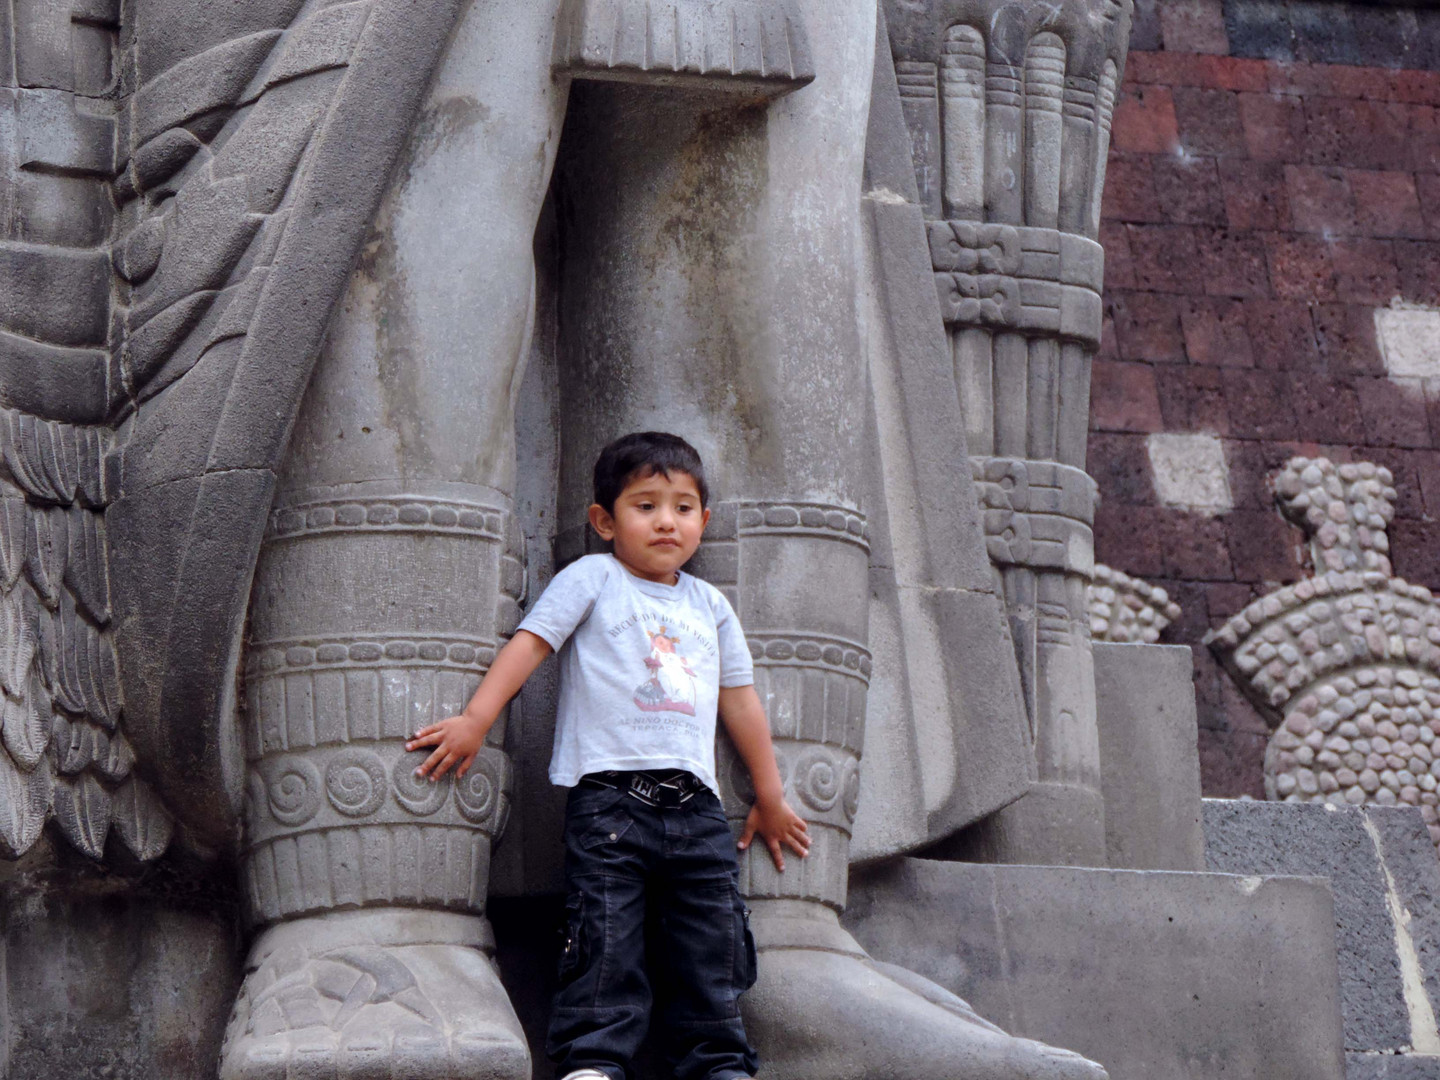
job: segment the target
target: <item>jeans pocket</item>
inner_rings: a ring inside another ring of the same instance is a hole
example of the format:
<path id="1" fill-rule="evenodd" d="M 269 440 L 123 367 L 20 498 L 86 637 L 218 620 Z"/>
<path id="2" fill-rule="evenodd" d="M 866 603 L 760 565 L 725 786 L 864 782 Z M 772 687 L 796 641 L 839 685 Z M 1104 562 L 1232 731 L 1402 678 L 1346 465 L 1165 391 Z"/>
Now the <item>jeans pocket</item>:
<path id="1" fill-rule="evenodd" d="M 585 923 L 585 908 L 583 895 L 575 892 L 567 900 L 563 921 L 559 929 L 561 948 L 557 972 L 559 985 L 564 986 L 574 980 L 585 968 L 589 951 Z"/>
<path id="2" fill-rule="evenodd" d="M 580 824 L 577 837 L 580 847 L 588 851 L 607 844 L 612 844 L 620 840 L 634 823 L 633 817 L 621 806 L 607 812 L 596 815 Z"/>
<path id="3" fill-rule="evenodd" d="M 758 960 L 756 944 L 750 925 L 750 911 L 744 903 L 737 890 L 735 900 L 737 937 L 735 950 L 736 964 L 736 980 L 737 992 L 742 993 L 754 986 L 758 978 Z"/>

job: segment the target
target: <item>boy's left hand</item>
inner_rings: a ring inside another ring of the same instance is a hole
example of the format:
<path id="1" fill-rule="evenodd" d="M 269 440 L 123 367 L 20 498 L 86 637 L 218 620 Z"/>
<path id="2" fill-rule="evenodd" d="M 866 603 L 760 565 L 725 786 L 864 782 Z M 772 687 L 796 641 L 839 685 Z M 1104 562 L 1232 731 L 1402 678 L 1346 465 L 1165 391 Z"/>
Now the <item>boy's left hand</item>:
<path id="1" fill-rule="evenodd" d="M 807 824 L 783 798 L 771 803 L 757 802 L 750 811 L 737 846 L 741 851 L 746 850 L 757 833 L 762 837 L 778 870 L 783 872 L 785 865 L 781 844 L 787 845 L 802 858 L 806 858 L 811 842 Z"/>

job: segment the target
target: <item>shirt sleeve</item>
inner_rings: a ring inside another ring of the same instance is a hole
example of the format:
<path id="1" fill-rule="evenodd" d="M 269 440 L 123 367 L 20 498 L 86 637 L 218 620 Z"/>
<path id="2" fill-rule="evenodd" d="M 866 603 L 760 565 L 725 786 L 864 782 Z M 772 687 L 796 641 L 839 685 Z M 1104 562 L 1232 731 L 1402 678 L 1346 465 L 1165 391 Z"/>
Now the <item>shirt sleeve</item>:
<path id="1" fill-rule="evenodd" d="M 719 686 L 723 688 L 731 688 L 752 685 L 754 681 L 752 657 L 737 615 L 723 593 L 715 590 L 712 595 L 712 604 L 715 613 L 720 664 Z"/>
<path id="2" fill-rule="evenodd" d="M 568 566 L 555 576 L 517 628 L 538 635 L 557 651 L 591 612 L 602 588 L 606 575 L 605 559 L 591 556 L 580 559 Z"/>

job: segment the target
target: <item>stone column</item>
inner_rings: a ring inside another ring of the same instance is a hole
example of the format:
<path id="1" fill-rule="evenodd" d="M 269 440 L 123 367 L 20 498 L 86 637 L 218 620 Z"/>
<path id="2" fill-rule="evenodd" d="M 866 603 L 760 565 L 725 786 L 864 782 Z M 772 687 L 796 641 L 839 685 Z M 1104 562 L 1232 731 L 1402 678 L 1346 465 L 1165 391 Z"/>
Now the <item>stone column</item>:
<path id="1" fill-rule="evenodd" d="M 525 1037 L 493 969 L 493 936 L 484 917 L 491 851 L 508 815 L 510 770 L 501 718 L 468 775 L 432 783 L 412 775 L 424 754 L 406 754 L 402 743 L 416 728 L 460 711 L 518 620 L 524 578 L 520 537 L 512 512 L 514 481 L 513 401 L 529 339 L 534 281 L 531 244 L 563 114 L 565 85 L 549 73 L 554 10 L 478 0 L 461 22 L 330 334 L 299 417 L 256 572 L 244 675 L 248 779 L 243 880 L 249 923 L 259 930 L 228 1037 L 223 1077 L 267 1075 L 277 1062 L 326 1062 L 327 1071 L 365 1066 L 407 1077 L 529 1077 Z"/>
<path id="2" fill-rule="evenodd" d="M 921 203 L 933 217 L 927 231 L 944 320 L 949 328 L 972 468 L 980 493 L 989 552 L 1002 580 L 1025 692 L 1039 782 L 1028 796 L 981 827 L 986 854 L 1004 861 L 1104 864 L 1104 829 L 1086 587 L 1093 570 L 1093 482 L 1084 471 L 1091 359 L 1100 342 L 1103 251 L 1096 240 L 1110 122 L 1129 29 L 1129 8 L 1114 0 L 1077 0 L 1043 9 L 974 0 L 946 7 L 944 19 L 931 5 L 894 13 L 891 32 L 902 101 L 914 144 Z"/>

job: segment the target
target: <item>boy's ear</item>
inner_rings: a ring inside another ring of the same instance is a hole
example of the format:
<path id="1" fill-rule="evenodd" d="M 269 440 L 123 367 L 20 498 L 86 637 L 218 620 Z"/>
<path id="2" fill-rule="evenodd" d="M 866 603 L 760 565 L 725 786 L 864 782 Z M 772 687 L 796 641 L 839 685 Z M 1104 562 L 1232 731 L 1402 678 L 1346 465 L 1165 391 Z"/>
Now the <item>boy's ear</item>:
<path id="1" fill-rule="evenodd" d="M 711 516 L 711 511 L 707 506 L 702 513 L 702 533 L 707 526 Z"/>
<path id="2" fill-rule="evenodd" d="M 590 505 L 588 509 L 588 519 L 591 526 L 602 540 L 609 542 L 614 539 L 615 529 L 613 517 L 604 507 L 596 503 Z"/>

